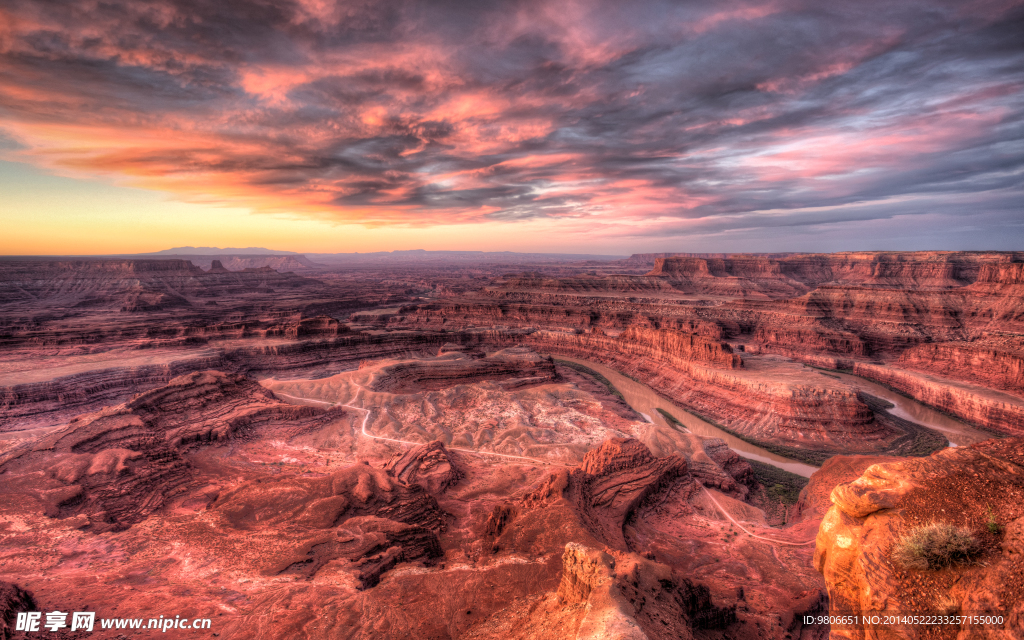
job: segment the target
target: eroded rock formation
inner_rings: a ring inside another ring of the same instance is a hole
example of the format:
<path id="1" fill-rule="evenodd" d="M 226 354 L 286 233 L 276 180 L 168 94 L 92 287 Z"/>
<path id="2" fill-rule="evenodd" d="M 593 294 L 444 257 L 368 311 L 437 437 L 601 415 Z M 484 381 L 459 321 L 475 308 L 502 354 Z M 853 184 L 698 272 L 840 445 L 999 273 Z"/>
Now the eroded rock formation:
<path id="1" fill-rule="evenodd" d="M 553 476 L 534 497 L 539 499 L 561 493 L 572 503 L 579 516 L 594 536 L 612 548 L 627 550 L 628 546 L 623 533 L 623 527 L 643 501 L 668 488 L 670 484 L 687 475 L 686 461 L 682 457 L 655 458 L 643 444 L 634 439 L 610 438 L 599 447 L 588 453 L 579 468 Z"/>
<path id="2" fill-rule="evenodd" d="M 413 393 L 443 388 L 457 384 L 469 384 L 486 380 L 497 380 L 503 388 L 510 389 L 552 381 L 557 377 L 551 357 L 543 357 L 526 348 L 507 348 L 487 356 L 474 357 L 470 354 L 448 351 L 436 358 L 402 362 L 378 370 L 369 386 L 374 390 L 400 394 Z"/>
<path id="3" fill-rule="evenodd" d="M 272 426 L 281 435 L 319 427 L 323 419 L 316 410 L 279 403 L 254 380 L 209 370 L 174 378 L 167 386 L 139 394 L 127 403 L 74 419 L 68 425 L 43 436 L 29 446 L 17 448 L 0 459 L 0 473 L 6 475 L 9 495 L 21 495 L 39 501 L 47 516 L 75 519 L 76 526 L 94 531 L 121 530 L 144 519 L 161 507 L 174 493 L 185 490 L 195 475 L 192 463 L 183 455 L 196 447 L 255 435 L 262 429 Z"/>
<path id="4" fill-rule="evenodd" d="M 837 486 L 831 493 L 832 505 L 821 524 L 814 561 L 829 586 L 830 604 L 833 613 L 922 612 L 953 615 L 1000 615 L 1006 623 L 986 628 L 969 624 L 957 625 L 942 630 L 942 637 L 1013 638 L 1024 628 L 1024 552 L 1020 535 L 1024 522 L 1024 438 L 1008 438 L 940 452 L 931 457 L 880 463 L 869 466 L 857 480 Z M 967 528 L 979 542 L 980 556 L 945 569 L 921 569 L 904 566 L 898 558 L 896 547 L 915 527 L 944 523 Z M 880 625 L 875 629 L 833 627 L 832 638 L 902 638 L 913 632 L 912 626 Z"/>
<path id="5" fill-rule="evenodd" d="M 31 594 L 14 584 L 0 581 L 0 640 L 9 640 L 15 637 L 17 614 L 21 612 L 36 611 L 36 604 Z"/>
<path id="6" fill-rule="evenodd" d="M 432 494 L 441 493 L 459 482 L 465 475 L 458 461 L 459 454 L 448 450 L 441 441 L 436 441 L 412 448 L 401 454 L 396 454 L 387 464 L 385 468 L 388 473 L 406 484 L 418 484 L 423 486 Z"/>

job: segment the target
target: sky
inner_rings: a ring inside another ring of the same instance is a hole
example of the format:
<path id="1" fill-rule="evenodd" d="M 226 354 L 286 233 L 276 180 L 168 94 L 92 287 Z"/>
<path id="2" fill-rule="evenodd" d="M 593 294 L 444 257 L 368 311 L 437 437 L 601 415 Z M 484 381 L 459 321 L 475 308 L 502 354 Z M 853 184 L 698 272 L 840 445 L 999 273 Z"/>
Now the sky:
<path id="1" fill-rule="evenodd" d="M 3 1 L 0 17 L 0 255 L 134 253 L 184 246 L 263 247 L 310 253 L 420 249 L 541 251 L 620 254 L 669 251 L 1024 250 L 1024 2 L 1005 0 L 720 1 L 716 2 L 281 0 Z"/>

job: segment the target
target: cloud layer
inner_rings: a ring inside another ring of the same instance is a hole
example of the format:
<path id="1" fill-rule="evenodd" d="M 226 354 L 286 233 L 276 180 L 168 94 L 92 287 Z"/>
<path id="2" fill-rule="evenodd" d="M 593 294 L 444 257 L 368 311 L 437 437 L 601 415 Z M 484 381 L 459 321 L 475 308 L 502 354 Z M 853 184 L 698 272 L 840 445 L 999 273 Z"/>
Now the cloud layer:
<path id="1" fill-rule="evenodd" d="M 426 225 L 537 219 L 571 219 L 592 230 L 646 236 L 821 224 L 931 213 L 950 206 L 1012 220 L 1024 208 L 1021 185 L 1024 146 L 1024 3 L 994 0 L 823 3 L 819 1 L 693 2 L 486 2 L 156 0 L 152 2 L 7 0 L 0 9 L 0 142 L 0 154 L 60 171 L 111 176 L 190 199 L 346 222 Z"/>

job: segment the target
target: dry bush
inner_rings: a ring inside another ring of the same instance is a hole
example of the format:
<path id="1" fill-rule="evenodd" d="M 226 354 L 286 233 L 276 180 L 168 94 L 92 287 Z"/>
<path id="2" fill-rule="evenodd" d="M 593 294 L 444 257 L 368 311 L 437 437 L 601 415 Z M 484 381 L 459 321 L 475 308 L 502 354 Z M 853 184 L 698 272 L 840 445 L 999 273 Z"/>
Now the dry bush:
<path id="1" fill-rule="evenodd" d="M 894 559 L 907 568 L 924 570 L 943 568 L 956 563 L 970 560 L 980 552 L 980 546 L 970 529 L 943 523 L 934 523 L 913 528 L 907 535 L 902 536 L 894 548 L 893 553 Z"/>

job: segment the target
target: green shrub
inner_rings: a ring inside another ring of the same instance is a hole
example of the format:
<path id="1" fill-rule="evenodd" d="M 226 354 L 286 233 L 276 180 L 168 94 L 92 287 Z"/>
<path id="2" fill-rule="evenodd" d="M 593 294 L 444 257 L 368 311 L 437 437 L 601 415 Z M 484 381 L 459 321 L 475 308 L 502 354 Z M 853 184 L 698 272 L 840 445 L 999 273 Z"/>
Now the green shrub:
<path id="1" fill-rule="evenodd" d="M 665 410 L 657 406 L 656 410 L 664 417 L 671 427 L 679 431 L 687 432 L 689 431 L 683 423 L 674 416 Z"/>
<path id="2" fill-rule="evenodd" d="M 1001 532 L 1002 528 L 997 519 L 990 505 L 988 511 L 988 519 L 986 525 L 989 532 L 994 534 L 998 534 Z"/>
<path id="3" fill-rule="evenodd" d="M 970 560 L 980 552 L 980 546 L 970 529 L 945 523 L 935 523 L 913 528 L 909 533 L 901 537 L 895 546 L 893 553 L 895 560 L 907 568 L 924 570 L 929 569 L 939 569 L 956 563 Z"/>
<path id="4" fill-rule="evenodd" d="M 763 462 L 747 459 L 759 484 L 765 487 L 768 497 L 775 502 L 780 502 L 787 505 L 796 504 L 801 491 L 808 483 L 808 479 Z"/>

